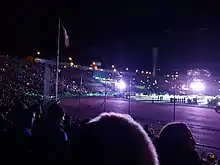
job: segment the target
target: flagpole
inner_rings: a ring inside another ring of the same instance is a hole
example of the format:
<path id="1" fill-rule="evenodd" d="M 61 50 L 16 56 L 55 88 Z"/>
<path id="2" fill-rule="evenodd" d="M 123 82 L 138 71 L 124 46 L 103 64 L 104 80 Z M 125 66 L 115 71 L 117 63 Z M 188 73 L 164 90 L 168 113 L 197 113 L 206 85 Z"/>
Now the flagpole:
<path id="1" fill-rule="evenodd" d="M 56 84 L 55 92 L 56 102 L 58 99 L 58 85 L 59 77 L 58 79 L 59 73 L 59 61 L 60 47 L 60 18 L 59 16 L 58 25 L 58 29 L 57 44 L 57 51 L 56 66 L 56 82 L 55 86 Z"/>

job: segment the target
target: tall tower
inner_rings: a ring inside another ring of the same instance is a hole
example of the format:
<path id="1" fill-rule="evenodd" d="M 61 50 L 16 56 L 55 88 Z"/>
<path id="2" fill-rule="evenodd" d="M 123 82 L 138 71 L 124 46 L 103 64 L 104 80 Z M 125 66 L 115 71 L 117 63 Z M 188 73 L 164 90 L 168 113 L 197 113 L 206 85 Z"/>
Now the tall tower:
<path id="1" fill-rule="evenodd" d="M 153 62 L 153 76 L 156 76 L 156 62 L 158 54 L 158 48 L 154 47 L 152 48 Z"/>

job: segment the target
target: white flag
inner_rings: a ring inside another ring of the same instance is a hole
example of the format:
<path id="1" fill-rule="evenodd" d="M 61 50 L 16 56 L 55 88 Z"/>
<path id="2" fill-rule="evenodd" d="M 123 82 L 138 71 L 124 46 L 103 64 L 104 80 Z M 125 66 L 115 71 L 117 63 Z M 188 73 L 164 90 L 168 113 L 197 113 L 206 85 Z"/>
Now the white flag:
<path id="1" fill-rule="evenodd" d="M 64 26 L 62 26 L 63 32 L 64 30 L 65 43 L 66 47 L 69 47 L 69 39 L 66 29 L 65 30 Z"/>

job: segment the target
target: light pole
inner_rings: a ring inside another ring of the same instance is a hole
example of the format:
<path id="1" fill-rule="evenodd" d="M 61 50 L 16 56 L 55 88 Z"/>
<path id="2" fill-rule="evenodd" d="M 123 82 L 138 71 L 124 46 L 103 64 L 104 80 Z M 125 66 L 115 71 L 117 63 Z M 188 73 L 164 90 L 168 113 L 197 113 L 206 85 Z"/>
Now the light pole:
<path id="1" fill-rule="evenodd" d="M 173 111 L 173 120 L 175 123 L 176 119 L 176 83 L 174 79 L 174 98 Z"/>
<path id="2" fill-rule="evenodd" d="M 39 59 L 40 52 L 37 52 L 38 57 Z"/>

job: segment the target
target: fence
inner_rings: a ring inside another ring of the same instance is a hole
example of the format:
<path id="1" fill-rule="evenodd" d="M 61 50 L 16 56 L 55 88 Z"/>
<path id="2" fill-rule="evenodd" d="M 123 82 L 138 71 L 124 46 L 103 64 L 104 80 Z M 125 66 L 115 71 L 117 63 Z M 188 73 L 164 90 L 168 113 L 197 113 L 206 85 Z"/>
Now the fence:
<path id="1" fill-rule="evenodd" d="M 70 66 L 70 65 L 61 63 L 59 73 L 58 93 L 61 101 L 61 105 L 68 110 L 73 109 L 81 115 L 88 113 L 91 117 L 92 116 L 96 113 L 112 111 L 123 113 L 127 113 L 133 116 L 135 120 L 136 120 L 143 124 L 148 124 L 155 128 L 158 132 L 165 123 L 172 121 L 186 122 L 191 129 L 200 147 L 211 148 L 215 150 L 219 150 L 220 129 L 219 127 L 220 115 L 214 112 L 214 110 L 206 108 L 198 109 L 198 107 L 184 106 L 179 106 L 176 102 L 170 103 L 170 99 L 172 95 L 165 94 L 166 92 L 160 85 L 160 80 L 155 81 L 155 79 L 149 76 L 142 76 L 126 72 L 120 73 L 112 70 L 94 70 L 93 68 L 74 65 Z M 0 69 L 1 94 L 5 94 L 3 98 L 10 99 L 15 96 L 21 98 L 21 95 L 25 95 L 23 101 L 30 100 L 30 98 L 36 98 L 34 101 L 38 99 L 43 100 L 46 102 L 55 98 L 55 84 L 56 68 L 53 62 L 43 61 L 39 61 L 36 63 L 12 59 L 12 60 L 7 57 L 1 57 L 0 62 Z M 114 84 L 122 79 L 125 82 L 126 86 L 121 85 L 123 88 L 118 89 Z M 68 97 L 70 101 L 69 103 L 61 100 L 66 100 Z M 74 109 L 74 107 L 80 107 L 80 109 Z M 135 93 L 143 93 L 137 95 Z"/>

